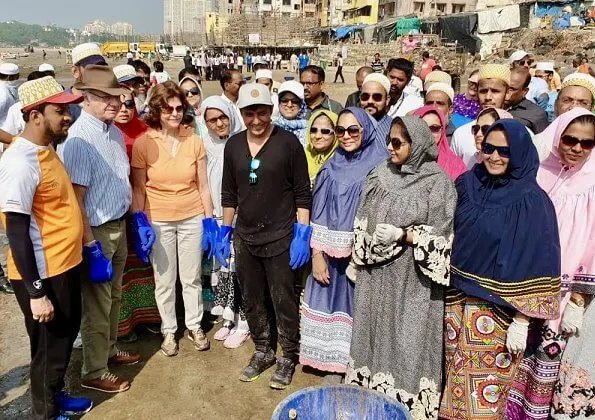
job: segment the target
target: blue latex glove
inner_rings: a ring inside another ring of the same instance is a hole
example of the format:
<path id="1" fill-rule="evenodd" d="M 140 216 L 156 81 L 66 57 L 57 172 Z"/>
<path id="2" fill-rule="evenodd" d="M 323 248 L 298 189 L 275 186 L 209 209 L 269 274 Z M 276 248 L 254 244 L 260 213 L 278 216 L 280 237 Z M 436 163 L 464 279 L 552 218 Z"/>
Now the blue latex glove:
<path id="1" fill-rule="evenodd" d="M 296 270 L 308 262 L 310 258 L 310 239 L 312 231 L 312 227 L 309 225 L 305 225 L 298 223 L 294 223 L 294 233 L 290 248 L 290 265 L 292 270 Z"/>
<path id="2" fill-rule="evenodd" d="M 156 238 L 156 236 L 146 215 L 144 212 L 137 212 L 132 215 L 133 233 L 133 241 L 135 252 L 139 258 L 147 265 L 149 262 L 149 257 Z"/>
<path id="3" fill-rule="evenodd" d="M 219 235 L 218 233 L 217 239 L 215 255 L 220 264 L 225 267 L 228 267 L 228 260 L 231 254 L 231 244 L 233 228 L 230 226 L 223 225 L 219 230 Z"/>
<path id="4" fill-rule="evenodd" d="M 545 95 L 540 95 L 539 97 L 535 98 L 536 104 L 542 108 L 543 110 L 547 110 L 549 102 L 549 96 Z"/>
<path id="5" fill-rule="evenodd" d="M 203 228 L 202 247 L 203 252 L 208 252 L 208 258 L 211 259 L 215 254 L 216 250 L 219 231 L 219 227 L 215 219 L 211 217 L 212 218 L 204 218 L 202 221 Z"/>
<path id="6" fill-rule="evenodd" d="M 92 245 L 83 247 L 83 257 L 87 260 L 89 267 L 89 273 L 91 282 L 96 283 L 103 283 L 111 281 L 113 274 L 112 261 L 110 260 L 104 255 L 100 241 L 95 241 Z"/>

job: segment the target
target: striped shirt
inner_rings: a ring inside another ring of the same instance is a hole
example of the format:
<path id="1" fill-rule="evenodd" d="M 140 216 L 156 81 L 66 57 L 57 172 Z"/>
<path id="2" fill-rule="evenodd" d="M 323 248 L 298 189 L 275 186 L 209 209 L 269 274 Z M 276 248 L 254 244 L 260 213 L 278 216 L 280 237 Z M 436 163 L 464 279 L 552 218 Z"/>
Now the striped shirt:
<path id="1" fill-rule="evenodd" d="M 85 198 L 85 209 L 91 226 L 96 227 L 121 217 L 128 211 L 132 199 L 129 179 L 130 167 L 122 134 L 120 130 L 112 124 L 107 124 L 92 116 L 83 110 L 80 116 L 69 130 L 68 139 L 58 147 L 58 153 L 64 164 L 73 184 L 81 185 L 87 188 Z"/>

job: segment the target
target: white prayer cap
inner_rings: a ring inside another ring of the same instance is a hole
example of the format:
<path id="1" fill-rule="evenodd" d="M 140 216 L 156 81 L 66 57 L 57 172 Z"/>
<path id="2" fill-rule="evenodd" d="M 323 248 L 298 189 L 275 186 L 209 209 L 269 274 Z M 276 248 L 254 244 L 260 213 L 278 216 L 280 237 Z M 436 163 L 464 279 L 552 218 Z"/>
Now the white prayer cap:
<path id="1" fill-rule="evenodd" d="M 10 76 L 19 74 L 19 68 L 16 64 L 6 62 L 8 63 L 4 63 L 0 64 L 0 74 Z"/>

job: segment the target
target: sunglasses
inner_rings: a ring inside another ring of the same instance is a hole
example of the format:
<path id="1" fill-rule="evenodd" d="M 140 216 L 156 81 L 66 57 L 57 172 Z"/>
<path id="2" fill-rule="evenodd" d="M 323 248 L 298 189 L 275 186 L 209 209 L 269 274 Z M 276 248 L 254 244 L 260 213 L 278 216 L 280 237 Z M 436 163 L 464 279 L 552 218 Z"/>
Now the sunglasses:
<path id="1" fill-rule="evenodd" d="M 179 114 L 180 114 L 184 111 L 184 107 L 182 105 L 178 106 L 174 107 L 176 108 L 166 105 L 165 105 L 161 107 L 161 109 L 162 113 L 167 114 L 172 114 L 174 110 Z"/>
<path id="2" fill-rule="evenodd" d="M 349 136 L 350 137 L 354 137 L 360 134 L 360 127 L 356 125 L 352 125 L 346 128 L 341 126 L 336 126 L 335 129 L 335 134 L 339 137 L 343 137 L 347 132 Z"/>
<path id="3" fill-rule="evenodd" d="M 259 159 L 255 159 L 253 158 L 250 163 L 249 183 L 252 185 L 257 183 L 257 174 L 254 172 L 259 169 L 260 165 L 260 161 Z"/>
<path id="4" fill-rule="evenodd" d="M 219 121 L 220 121 L 225 124 L 229 122 L 229 117 L 226 115 L 223 114 L 217 117 L 211 118 L 207 120 L 205 120 L 206 123 L 211 124 L 215 124 Z"/>
<path id="5" fill-rule="evenodd" d="M 291 103 L 296 105 L 300 105 L 301 101 L 298 99 L 284 98 L 280 100 L 281 105 L 282 104 L 286 104 Z"/>
<path id="6" fill-rule="evenodd" d="M 192 88 L 190 89 L 185 91 L 185 96 L 188 97 L 192 95 L 193 96 L 201 95 L 200 94 L 200 90 L 197 88 Z"/>
<path id="7" fill-rule="evenodd" d="M 397 138 L 390 138 L 389 136 L 389 141 L 395 151 L 399 149 L 406 144 L 408 144 L 408 142 L 406 141 L 402 141 L 401 139 Z"/>
<path id="8" fill-rule="evenodd" d="M 569 135 L 563 135 L 560 139 L 561 143 L 569 147 L 573 147 L 580 143 L 581 147 L 586 150 L 592 150 L 595 146 L 595 139 L 579 139 L 573 136 Z"/>
<path id="9" fill-rule="evenodd" d="M 483 142 L 482 147 L 482 153 L 486 155 L 491 155 L 496 151 L 497 151 L 499 156 L 503 158 L 510 158 L 510 147 L 506 146 L 496 146 L 486 142 Z"/>
<path id="10" fill-rule="evenodd" d="M 440 133 L 442 130 L 442 126 L 438 124 L 433 124 L 428 126 L 431 132 L 435 134 Z"/>
<path id="11" fill-rule="evenodd" d="M 124 100 L 126 101 L 122 101 L 122 105 L 127 109 L 133 109 L 135 108 L 135 104 L 134 100 Z"/>
<path id="12" fill-rule="evenodd" d="M 517 62 L 522 66 L 526 65 L 531 66 L 534 62 L 534 60 L 528 59 L 524 59 L 524 60 Z"/>
<path id="13" fill-rule="evenodd" d="M 491 125 L 483 125 L 481 126 L 477 124 L 471 127 L 473 135 L 476 136 L 479 132 L 481 129 L 482 134 L 485 136 L 490 126 Z"/>
<path id="14" fill-rule="evenodd" d="M 334 134 L 334 130 L 327 128 L 323 128 L 311 127 L 310 132 L 312 134 L 316 134 L 320 131 L 321 134 L 324 135 L 329 135 Z"/>
<path id="15" fill-rule="evenodd" d="M 384 98 L 382 94 L 380 93 L 375 93 L 371 94 L 367 93 L 361 93 L 360 96 L 360 100 L 363 101 L 368 101 L 370 98 L 371 97 L 373 101 L 378 102 L 382 101 Z"/>

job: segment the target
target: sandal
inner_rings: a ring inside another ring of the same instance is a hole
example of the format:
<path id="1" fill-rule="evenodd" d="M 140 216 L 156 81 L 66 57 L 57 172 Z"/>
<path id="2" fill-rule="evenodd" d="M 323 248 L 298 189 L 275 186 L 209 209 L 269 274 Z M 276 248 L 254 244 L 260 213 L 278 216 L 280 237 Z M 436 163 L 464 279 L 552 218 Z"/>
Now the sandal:
<path id="1" fill-rule="evenodd" d="M 224 341 L 229 335 L 231 331 L 229 326 L 224 326 L 222 327 L 215 333 L 213 338 L 218 341 Z"/>
<path id="2" fill-rule="evenodd" d="M 224 343 L 224 347 L 231 349 L 235 349 L 241 347 L 250 337 L 249 331 L 243 330 L 235 329 L 227 338 Z"/>

